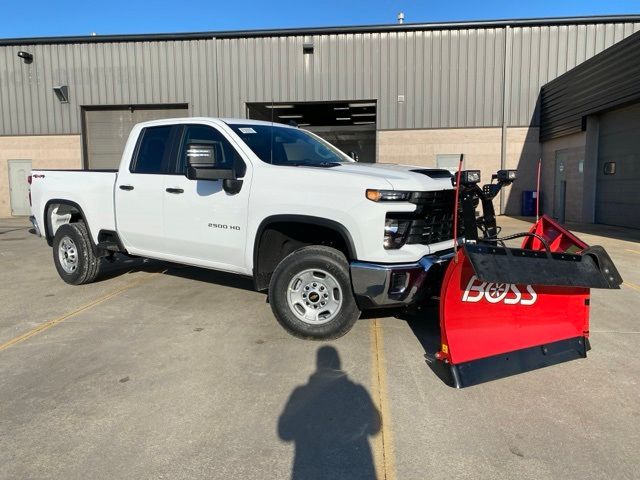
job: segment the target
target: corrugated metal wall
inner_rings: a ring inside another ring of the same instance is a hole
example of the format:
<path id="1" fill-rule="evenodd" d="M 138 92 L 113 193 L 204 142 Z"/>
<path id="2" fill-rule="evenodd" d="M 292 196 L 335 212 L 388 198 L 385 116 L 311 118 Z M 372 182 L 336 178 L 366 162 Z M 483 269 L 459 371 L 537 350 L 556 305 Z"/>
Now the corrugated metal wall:
<path id="1" fill-rule="evenodd" d="M 477 127 L 501 126 L 504 111 L 509 126 L 526 126 L 536 122 L 535 114 L 540 86 L 639 29 L 640 23 L 609 23 L 604 24 L 532 26 L 362 33 L 172 41 L 12 46 L 0 47 L 0 135 L 80 133 L 80 105 L 110 105 L 188 103 L 191 115 L 245 116 L 245 102 L 348 100 L 378 100 L 378 129 Z M 70 105 L 60 104 L 51 90 L 56 84 L 69 84 Z M 16 55 L 20 49 L 34 54 L 34 62 L 27 66 Z M 302 44 L 311 41 L 316 49 L 312 55 L 302 55 Z M 507 104 L 502 103 L 504 79 Z"/>
<path id="2" fill-rule="evenodd" d="M 500 29 L 476 30 L 464 30 L 327 35 L 304 37 L 288 37 L 221 39 L 217 41 L 220 109 L 221 116 L 244 116 L 245 102 L 280 101 L 313 101 L 371 99 L 378 100 L 378 128 L 428 128 L 496 125 L 500 121 L 501 111 L 500 95 L 503 69 L 504 31 Z M 304 42 L 313 42 L 313 55 L 301 55 Z M 404 101 L 398 102 L 398 95 L 404 95 Z"/>
<path id="3" fill-rule="evenodd" d="M 187 41 L 38 45 L 0 47 L 0 134 L 4 135 L 81 133 L 80 106 L 100 105 L 161 104 L 188 103 L 191 115 L 202 115 L 217 111 L 215 73 L 215 48 L 211 41 Z M 52 89 L 60 84 L 69 86 L 69 104 L 60 104 Z M 22 50 L 33 54 L 33 63 L 25 64 L 16 54 Z"/>
<path id="4" fill-rule="evenodd" d="M 544 86 L 541 92 L 541 116 L 543 123 L 540 133 L 540 139 L 545 140 L 581 131 L 583 117 L 627 103 L 640 100 L 640 33 L 636 33 L 593 60 L 584 63 L 570 72 Z"/>
<path id="5" fill-rule="evenodd" d="M 550 81 L 626 37 L 640 30 L 640 23 L 611 23 L 607 24 L 551 26 L 537 27 L 522 27 L 510 29 L 510 51 L 509 62 L 512 66 L 507 72 L 507 124 L 515 126 L 526 126 L 530 124 L 534 114 L 541 87 Z"/>

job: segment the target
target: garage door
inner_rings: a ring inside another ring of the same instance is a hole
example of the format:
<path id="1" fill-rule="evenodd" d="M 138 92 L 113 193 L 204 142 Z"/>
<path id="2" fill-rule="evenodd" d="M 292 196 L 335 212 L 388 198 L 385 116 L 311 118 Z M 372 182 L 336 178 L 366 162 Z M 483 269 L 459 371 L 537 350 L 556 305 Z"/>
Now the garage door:
<path id="1" fill-rule="evenodd" d="M 605 224 L 640 228 L 640 104 L 613 111 L 600 116 L 597 186 L 596 195 L 596 222 Z"/>
<path id="2" fill-rule="evenodd" d="M 85 155 L 85 164 L 89 170 L 108 169 L 117 169 L 129 134 L 134 125 L 144 121 L 175 117 L 188 117 L 188 110 L 186 105 L 164 106 L 138 106 L 115 108 L 85 108 L 84 113 L 84 135 L 86 148 Z"/>

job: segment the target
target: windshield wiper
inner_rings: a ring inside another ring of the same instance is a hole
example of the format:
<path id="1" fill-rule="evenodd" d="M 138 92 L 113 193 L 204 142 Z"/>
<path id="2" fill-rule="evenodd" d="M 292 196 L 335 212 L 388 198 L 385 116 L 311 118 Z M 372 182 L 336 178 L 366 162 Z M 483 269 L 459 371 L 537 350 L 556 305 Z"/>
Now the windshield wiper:
<path id="1" fill-rule="evenodd" d="M 288 162 L 282 165 L 293 166 L 306 166 L 324 168 L 330 168 L 340 166 L 340 163 L 336 162 L 310 162 L 300 161 L 298 162 Z"/>

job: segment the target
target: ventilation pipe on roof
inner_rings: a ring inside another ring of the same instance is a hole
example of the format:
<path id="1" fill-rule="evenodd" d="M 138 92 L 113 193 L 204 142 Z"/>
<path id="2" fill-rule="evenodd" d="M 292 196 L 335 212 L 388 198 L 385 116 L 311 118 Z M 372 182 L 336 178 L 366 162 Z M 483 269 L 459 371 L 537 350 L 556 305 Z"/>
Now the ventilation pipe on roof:
<path id="1" fill-rule="evenodd" d="M 398 24 L 402 24 L 404 23 L 404 19 L 405 17 L 404 12 L 399 12 L 397 16 L 397 20 Z"/>

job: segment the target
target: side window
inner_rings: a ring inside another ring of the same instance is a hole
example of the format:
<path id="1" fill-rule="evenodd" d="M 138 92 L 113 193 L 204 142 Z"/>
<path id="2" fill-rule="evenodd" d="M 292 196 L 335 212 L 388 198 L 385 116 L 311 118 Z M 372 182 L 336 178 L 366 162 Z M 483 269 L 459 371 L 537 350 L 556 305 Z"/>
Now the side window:
<path id="1" fill-rule="evenodd" d="M 170 126 L 147 127 L 141 131 L 140 138 L 135 156 L 135 160 L 130 168 L 131 173 L 148 174 L 168 174 L 172 172 L 171 151 L 175 130 L 174 126 Z"/>
<path id="2" fill-rule="evenodd" d="M 217 167 L 223 169 L 231 169 L 235 166 L 240 176 L 244 175 L 244 164 L 236 151 L 222 134 L 217 130 L 211 127 L 204 125 L 189 125 L 185 126 L 178 158 L 177 172 L 180 174 L 186 174 L 187 170 L 187 157 L 186 153 L 188 144 L 201 142 L 208 144 L 212 144 L 215 150 L 217 162 Z"/>

